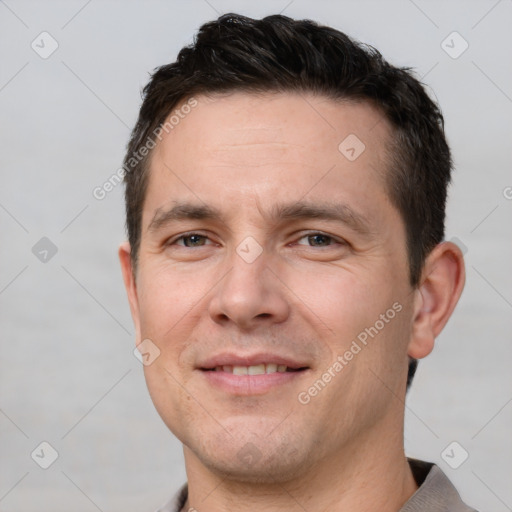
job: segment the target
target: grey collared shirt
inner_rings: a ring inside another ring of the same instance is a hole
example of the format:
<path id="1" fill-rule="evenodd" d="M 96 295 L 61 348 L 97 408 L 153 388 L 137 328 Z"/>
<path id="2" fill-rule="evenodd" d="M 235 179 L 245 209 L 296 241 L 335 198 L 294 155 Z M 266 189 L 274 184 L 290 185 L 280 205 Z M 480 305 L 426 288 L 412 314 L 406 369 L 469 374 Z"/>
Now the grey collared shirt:
<path id="1" fill-rule="evenodd" d="M 475 509 L 471 508 L 464 504 L 455 488 L 440 468 L 434 464 L 412 459 L 408 460 L 419 488 L 417 490 L 398 512 L 476 512 Z M 155 512 L 180 512 L 186 502 L 188 490 L 186 483 L 172 499 L 164 506 Z"/>

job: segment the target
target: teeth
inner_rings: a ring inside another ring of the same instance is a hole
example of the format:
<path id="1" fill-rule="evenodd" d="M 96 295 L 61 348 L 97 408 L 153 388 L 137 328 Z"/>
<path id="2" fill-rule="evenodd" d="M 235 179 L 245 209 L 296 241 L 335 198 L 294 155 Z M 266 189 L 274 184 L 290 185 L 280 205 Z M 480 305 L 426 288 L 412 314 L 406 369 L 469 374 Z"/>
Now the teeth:
<path id="1" fill-rule="evenodd" d="M 264 374 L 266 373 L 266 369 L 265 364 L 262 364 L 258 365 L 248 366 L 248 375 L 259 375 Z"/>
<path id="2" fill-rule="evenodd" d="M 277 372 L 277 369 L 278 365 L 276 364 L 271 363 L 266 365 L 266 373 L 273 373 Z"/>
<path id="3" fill-rule="evenodd" d="M 232 366 L 228 365 L 215 367 L 215 371 L 230 373 L 236 375 L 256 375 L 269 374 L 278 372 L 283 373 L 287 371 L 287 365 L 279 365 L 275 363 L 269 363 L 267 364 L 263 364 L 248 366 Z"/>
<path id="4" fill-rule="evenodd" d="M 236 375 L 247 375 L 248 373 L 248 367 L 244 366 L 233 366 L 233 374 Z"/>

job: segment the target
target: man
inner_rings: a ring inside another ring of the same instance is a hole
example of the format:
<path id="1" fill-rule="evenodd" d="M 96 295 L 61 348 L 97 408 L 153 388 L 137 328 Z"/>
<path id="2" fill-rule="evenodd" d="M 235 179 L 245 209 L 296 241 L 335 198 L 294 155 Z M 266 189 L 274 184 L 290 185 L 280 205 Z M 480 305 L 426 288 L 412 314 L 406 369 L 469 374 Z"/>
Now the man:
<path id="1" fill-rule="evenodd" d="M 442 115 L 410 72 L 390 66 L 376 50 L 359 44 L 334 29 L 277 15 L 258 21 L 230 13 L 202 26 L 193 45 L 181 50 L 176 62 L 158 69 L 144 90 L 144 99 L 125 159 L 128 242 L 120 246 L 119 255 L 150 395 L 164 422 L 183 444 L 188 484 L 163 510 L 236 511 L 469 511 L 438 466 L 405 458 L 403 444 L 404 398 L 417 360 L 429 354 L 460 297 L 465 277 L 462 253 L 453 243 L 443 242 L 446 192 L 451 170 L 450 152 L 444 136 Z"/>

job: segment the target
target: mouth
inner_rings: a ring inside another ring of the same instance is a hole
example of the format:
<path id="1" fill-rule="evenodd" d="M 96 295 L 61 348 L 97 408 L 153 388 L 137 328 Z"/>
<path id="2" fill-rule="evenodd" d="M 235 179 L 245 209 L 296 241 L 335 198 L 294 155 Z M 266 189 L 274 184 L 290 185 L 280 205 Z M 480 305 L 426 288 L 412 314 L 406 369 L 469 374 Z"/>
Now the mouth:
<path id="1" fill-rule="evenodd" d="M 202 368 L 203 371 L 207 371 L 222 372 L 240 376 L 243 375 L 260 375 L 291 372 L 299 372 L 308 369 L 308 367 L 293 368 L 283 364 L 273 363 L 262 363 L 262 364 L 246 366 L 236 365 L 227 365 L 217 366 L 214 368 Z"/>
<path id="2" fill-rule="evenodd" d="M 261 355 L 249 357 L 244 357 L 229 355 L 223 355 L 209 359 L 198 368 L 206 380 L 209 386 L 232 395 L 243 396 L 264 394 L 275 388 L 289 385 L 304 376 L 311 369 L 307 365 L 283 357 L 268 355 Z"/>

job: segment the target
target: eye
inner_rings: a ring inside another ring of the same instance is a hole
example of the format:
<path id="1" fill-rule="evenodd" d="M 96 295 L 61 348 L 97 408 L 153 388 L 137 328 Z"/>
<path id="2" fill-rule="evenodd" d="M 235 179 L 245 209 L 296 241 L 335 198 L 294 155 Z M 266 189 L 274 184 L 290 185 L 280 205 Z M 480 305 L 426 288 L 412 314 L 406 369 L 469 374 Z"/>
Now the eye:
<path id="1" fill-rule="evenodd" d="M 189 233 L 180 236 L 173 241 L 168 244 L 171 245 L 179 245 L 190 248 L 197 247 L 201 247 L 205 245 L 207 240 L 209 240 L 207 236 L 197 233 Z"/>
<path id="2" fill-rule="evenodd" d="M 333 245 L 343 243 L 334 239 L 332 236 L 319 232 L 315 233 L 310 233 L 302 237 L 297 241 L 298 245 L 306 245 L 299 242 L 306 239 L 308 244 L 312 247 L 328 247 Z"/>

